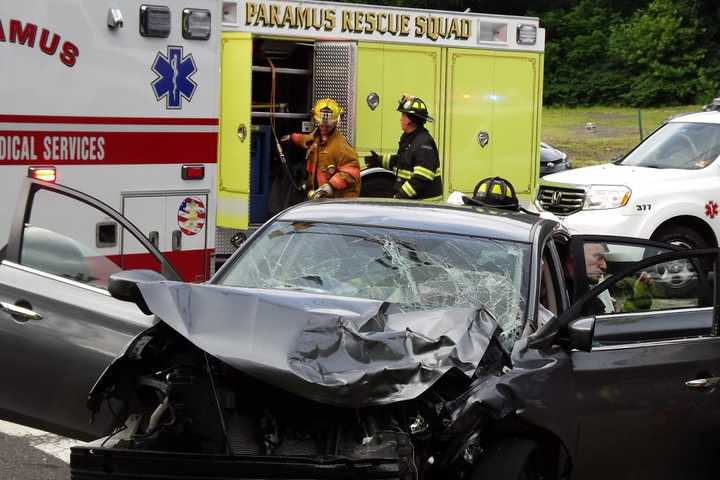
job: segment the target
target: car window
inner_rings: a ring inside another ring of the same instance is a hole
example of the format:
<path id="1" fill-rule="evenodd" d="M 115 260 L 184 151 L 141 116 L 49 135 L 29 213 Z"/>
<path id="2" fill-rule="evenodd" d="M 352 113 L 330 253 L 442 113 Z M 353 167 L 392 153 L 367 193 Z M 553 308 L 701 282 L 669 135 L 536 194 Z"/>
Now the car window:
<path id="1" fill-rule="evenodd" d="M 711 334 L 713 325 L 714 281 L 715 270 L 713 256 L 692 255 L 689 251 L 687 256 L 659 262 L 619 275 L 611 281 L 607 287 L 595 293 L 585 304 L 584 314 L 596 315 L 595 332 L 596 344 L 630 343 L 650 340 L 683 338 Z"/>
<path id="2" fill-rule="evenodd" d="M 276 222 L 248 247 L 217 282 L 224 285 L 261 288 L 291 289 L 388 301 L 407 311 L 426 310 L 454 307 L 485 307 L 498 320 L 508 341 L 513 342 L 522 332 L 525 315 L 529 245 L 512 242 L 437 233 L 358 226 L 296 222 Z"/>
<path id="3" fill-rule="evenodd" d="M 581 239 L 577 237 L 572 240 L 571 257 L 567 257 L 566 268 L 566 275 L 569 280 L 570 296 L 573 302 L 578 299 L 589 290 L 614 274 L 621 271 L 634 263 L 659 254 L 671 251 L 673 247 L 669 246 L 665 247 L 652 245 L 627 243 L 620 241 L 602 241 L 591 239 Z"/>
<path id="4" fill-rule="evenodd" d="M 36 192 L 33 200 L 29 221 L 24 227 L 20 258 L 20 263 L 25 266 L 97 287 L 106 288 L 109 276 L 123 269 L 123 264 L 127 262 L 120 253 L 121 227 L 111 218 L 101 211 L 85 203 L 52 191 L 41 189 Z M 160 271 L 160 263 L 150 252 L 138 251 L 134 255 L 143 258 L 143 267 Z"/>
<path id="5" fill-rule="evenodd" d="M 562 305 L 560 286 L 555 271 L 555 263 L 551 254 L 549 247 L 546 247 L 541 257 L 539 288 L 538 314 L 537 321 L 537 328 L 541 328 L 546 323 L 554 316 L 559 315 Z"/>

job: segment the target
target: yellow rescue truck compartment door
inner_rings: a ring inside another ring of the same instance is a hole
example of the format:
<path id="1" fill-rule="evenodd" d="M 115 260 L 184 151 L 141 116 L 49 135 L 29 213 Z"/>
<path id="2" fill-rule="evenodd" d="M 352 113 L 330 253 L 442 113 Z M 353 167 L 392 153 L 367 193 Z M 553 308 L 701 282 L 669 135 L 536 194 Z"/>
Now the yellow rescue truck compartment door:
<path id="1" fill-rule="evenodd" d="M 252 42 L 250 33 L 224 32 L 222 36 L 220 124 L 217 213 L 217 225 L 224 228 L 248 229 L 250 180 L 251 90 Z"/>
<path id="2" fill-rule="evenodd" d="M 539 64 L 539 54 L 529 53 L 477 51 L 464 49 L 448 49 L 448 92 L 445 152 L 448 164 L 449 191 L 456 190 L 471 193 L 478 180 L 491 176 L 503 176 L 512 182 L 518 194 L 529 194 L 535 186 L 538 169 L 539 141 L 535 133 L 539 125 L 540 100 L 537 80 Z"/>
<path id="3" fill-rule="evenodd" d="M 441 48 L 412 45 L 397 45 L 359 42 L 358 49 L 356 127 L 356 146 L 360 155 L 365 155 L 371 150 L 381 153 L 396 153 L 398 146 L 398 142 L 402 132 L 400 125 L 400 115 L 397 111 L 398 101 L 404 93 L 418 96 L 424 100 L 430 110 L 430 115 L 437 119 L 442 119 L 444 64 Z M 442 143 L 440 139 L 442 124 L 437 122 L 425 124 L 435 139 L 442 156 Z M 373 93 L 379 97 L 379 105 L 373 110 L 368 104 L 368 95 Z"/>

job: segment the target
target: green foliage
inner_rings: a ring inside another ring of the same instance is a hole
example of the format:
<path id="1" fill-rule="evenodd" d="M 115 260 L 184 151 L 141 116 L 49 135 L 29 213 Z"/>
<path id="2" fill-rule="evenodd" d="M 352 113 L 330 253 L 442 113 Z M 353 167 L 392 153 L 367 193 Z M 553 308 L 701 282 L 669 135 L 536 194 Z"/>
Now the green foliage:
<path id="1" fill-rule="evenodd" d="M 578 105 L 603 104 L 617 102 L 617 97 L 627 90 L 629 79 L 607 54 L 610 32 L 609 26 L 621 21 L 620 15 L 610 9 L 606 2 L 591 0 L 581 0 L 577 6 L 569 10 L 557 10 L 547 13 L 543 18 L 547 32 L 545 68 L 545 101 L 549 104 Z"/>
<path id="2" fill-rule="evenodd" d="M 659 105 L 675 105 L 693 102 L 696 97 L 701 83 L 701 69 L 707 53 L 701 41 L 705 33 L 697 17 L 697 6 L 695 0 L 653 0 L 646 9 L 637 11 L 627 22 L 612 29 L 609 44 L 609 52 L 633 79 L 629 89 L 622 97 L 623 103 L 636 106 Z"/>

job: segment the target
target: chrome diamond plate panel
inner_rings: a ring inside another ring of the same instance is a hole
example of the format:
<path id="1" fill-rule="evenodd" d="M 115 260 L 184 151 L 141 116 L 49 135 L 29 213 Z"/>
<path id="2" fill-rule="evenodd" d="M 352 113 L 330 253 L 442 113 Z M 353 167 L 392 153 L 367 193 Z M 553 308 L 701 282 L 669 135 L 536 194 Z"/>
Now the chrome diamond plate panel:
<path id="1" fill-rule="evenodd" d="M 350 143 L 354 145 L 355 109 L 356 59 L 356 44 L 351 42 L 319 42 L 315 44 L 314 55 L 313 102 L 323 98 L 332 98 L 340 104 L 344 112 L 343 118 L 338 127 Z"/>

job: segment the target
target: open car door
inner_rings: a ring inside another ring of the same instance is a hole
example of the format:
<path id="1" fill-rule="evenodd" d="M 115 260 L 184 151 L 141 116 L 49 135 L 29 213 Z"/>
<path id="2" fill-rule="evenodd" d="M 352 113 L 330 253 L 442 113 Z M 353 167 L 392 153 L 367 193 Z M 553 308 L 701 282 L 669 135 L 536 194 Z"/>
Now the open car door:
<path id="1" fill-rule="evenodd" d="M 91 424 L 86 402 L 89 390 L 104 369 L 133 337 L 152 324 L 153 317 L 143 314 L 135 304 L 112 298 L 107 290 L 109 276 L 124 269 L 126 252 L 131 252 L 133 269 L 141 259 L 143 267 L 157 271 L 170 280 L 181 280 L 177 273 L 162 255 L 141 232 L 112 208 L 91 197 L 67 187 L 28 178 L 23 185 L 7 245 L 0 255 L 0 368 L 0 418 L 87 441 L 108 434 L 111 426 L 110 407 Z"/>
<path id="2" fill-rule="evenodd" d="M 719 249 L 685 250 L 648 241 L 598 236 L 576 236 L 570 241 L 567 275 L 572 282 L 575 304 L 558 318 L 561 327 L 577 319 L 592 320 L 592 344 L 587 352 L 573 350 L 571 354 L 577 401 L 579 454 L 574 478 L 603 479 L 619 471 L 627 472 L 627 478 L 714 478 L 717 468 L 708 468 L 708 459 L 714 459 L 717 467 L 720 450 L 715 439 L 720 427 L 720 340 L 718 333 L 718 281 Z"/>

